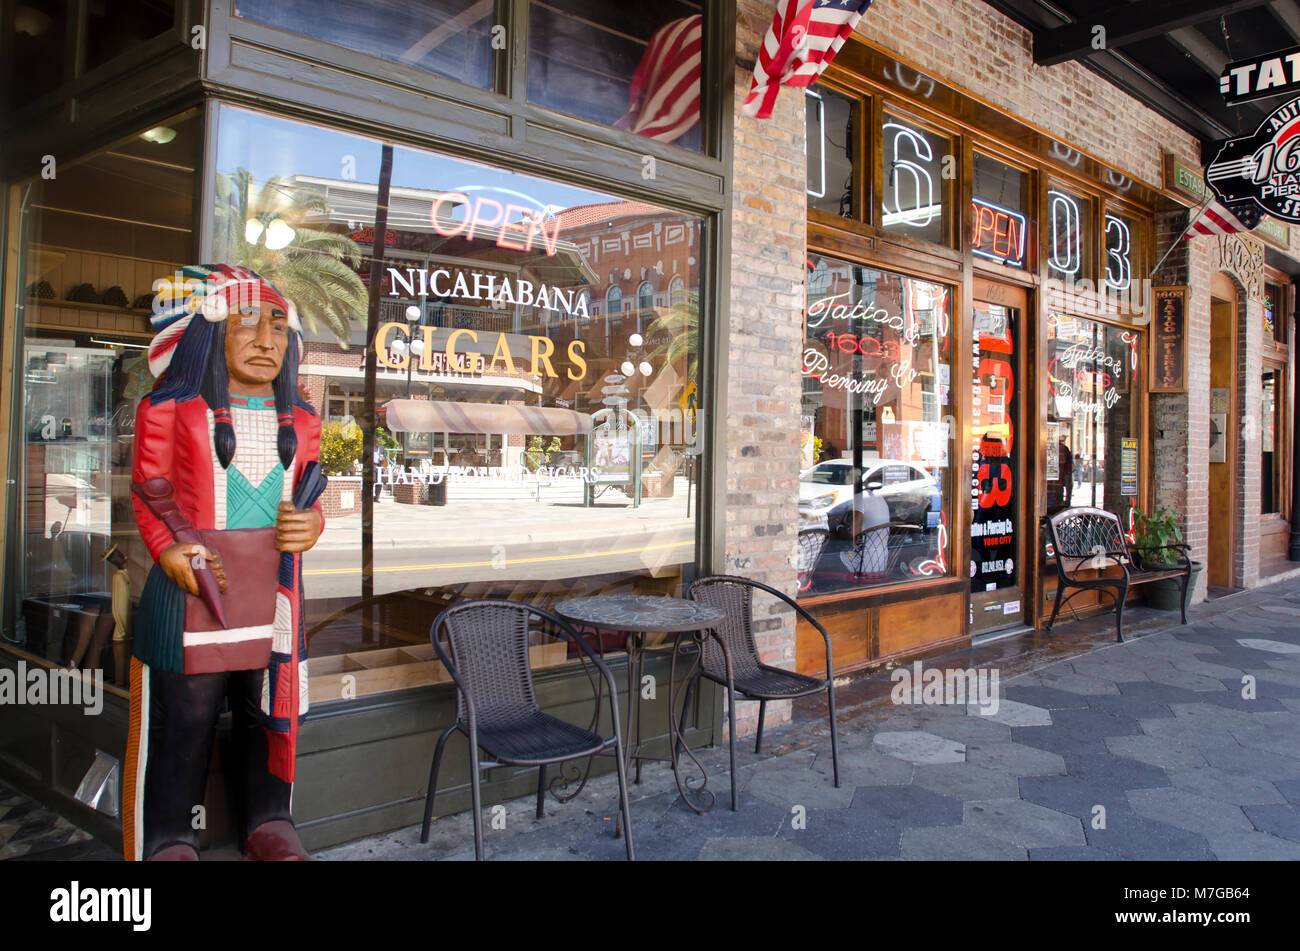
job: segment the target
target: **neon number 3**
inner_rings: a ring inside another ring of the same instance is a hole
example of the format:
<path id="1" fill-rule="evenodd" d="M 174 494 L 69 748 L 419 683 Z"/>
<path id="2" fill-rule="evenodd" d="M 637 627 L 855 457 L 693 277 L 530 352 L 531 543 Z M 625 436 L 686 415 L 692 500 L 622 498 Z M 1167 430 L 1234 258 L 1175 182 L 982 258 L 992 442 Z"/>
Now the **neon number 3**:
<path id="1" fill-rule="evenodd" d="M 1107 214 L 1106 219 L 1107 245 L 1107 286 L 1121 291 L 1128 288 L 1131 282 L 1130 247 L 1131 242 L 1129 228 L 1123 220 Z"/>
<path id="2" fill-rule="evenodd" d="M 886 134 L 893 132 L 890 176 L 894 183 L 894 208 L 885 210 L 896 216 L 899 223 L 915 227 L 925 227 L 933 220 L 938 210 L 934 200 L 933 181 L 927 169 L 913 160 L 902 157 L 900 149 L 906 142 L 914 156 L 926 162 L 933 161 L 933 151 L 922 134 L 906 126 L 896 123 L 887 123 L 882 127 Z M 896 175 L 907 174 L 911 180 L 912 202 L 906 211 L 903 206 L 904 187 Z"/>

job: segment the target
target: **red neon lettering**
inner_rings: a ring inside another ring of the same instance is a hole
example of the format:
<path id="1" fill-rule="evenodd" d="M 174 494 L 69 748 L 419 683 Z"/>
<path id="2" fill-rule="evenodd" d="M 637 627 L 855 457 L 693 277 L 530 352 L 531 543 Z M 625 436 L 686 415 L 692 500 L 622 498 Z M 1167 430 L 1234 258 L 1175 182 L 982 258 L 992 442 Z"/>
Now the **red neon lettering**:
<path id="1" fill-rule="evenodd" d="M 500 247 L 516 250 L 526 251 L 531 249 L 533 231 L 530 224 L 530 210 L 525 207 L 512 204 L 507 204 L 504 213 L 505 223 L 501 224 L 496 244 Z M 508 234 L 517 233 L 519 243 L 512 243 L 508 238 Z M 520 219 L 512 223 L 509 220 L 513 212 L 520 212 Z"/>
<path id="2" fill-rule="evenodd" d="M 975 231 L 972 243 L 978 248 L 984 249 L 984 234 L 993 230 L 996 218 L 992 209 L 975 204 Z"/>
<path id="3" fill-rule="evenodd" d="M 457 192 L 449 192 L 441 194 L 432 204 L 430 217 L 432 226 L 435 231 L 443 236 L 450 237 L 460 234 L 468 224 L 468 220 L 457 222 L 451 219 L 457 226 L 451 230 L 447 230 L 442 226 L 439 214 L 440 206 L 446 203 L 453 205 L 468 203 L 468 198 L 465 194 Z"/>
<path id="4" fill-rule="evenodd" d="M 502 204 L 492 199 L 480 196 L 475 201 L 474 208 L 469 220 L 469 228 L 466 236 L 466 240 L 473 240 L 479 227 L 484 226 L 488 228 L 498 228 L 504 219 L 505 211 Z M 484 207 L 488 205 L 494 206 L 496 210 L 496 216 L 491 220 L 486 220 L 483 215 Z"/>

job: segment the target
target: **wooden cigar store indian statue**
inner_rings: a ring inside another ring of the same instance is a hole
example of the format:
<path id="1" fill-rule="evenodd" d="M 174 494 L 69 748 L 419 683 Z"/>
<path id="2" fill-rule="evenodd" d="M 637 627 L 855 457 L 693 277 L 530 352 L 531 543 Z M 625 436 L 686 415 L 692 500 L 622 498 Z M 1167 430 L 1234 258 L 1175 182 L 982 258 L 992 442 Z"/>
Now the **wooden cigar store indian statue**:
<path id="1" fill-rule="evenodd" d="M 215 727 L 225 699 L 232 715 L 233 777 L 240 844 L 253 860 L 306 860 L 290 814 L 297 734 L 308 705 L 300 559 L 324 530 L 317 501 L 326 483 L 318 463 L 321 421 L 297 391 L 301 328 L 296 310 L 270 283 L 244 267 L 190 266 L 157 286 L 149 364 L 158 382 L 138 408 L 133 461 L 133 503 L 137 524 L 154 562 L 138 607 L 131 673 L 130 725 L 124 777 L 123 839 L 127 860 L 195 860 Z"/>

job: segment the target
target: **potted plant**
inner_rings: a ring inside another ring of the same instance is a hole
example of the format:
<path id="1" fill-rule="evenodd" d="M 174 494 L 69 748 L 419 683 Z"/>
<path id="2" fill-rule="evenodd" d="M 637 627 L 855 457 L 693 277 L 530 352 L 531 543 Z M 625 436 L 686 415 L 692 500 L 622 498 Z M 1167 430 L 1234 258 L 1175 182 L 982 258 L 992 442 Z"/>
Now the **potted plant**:
<path id="1" fill-rule="evenodd" d="M 1166 546 L 1183 544 L 1177 513 L 1165 507 L 1149 512 L 1135 509 L 1135 537 L 1133 547 L 1141 568 L 1154 570 L 1182 568 L 1183 564 L 1179 551 Z M 1151 582 L 1143 586 L 1149 605 L 1159 610 L 1176 610 L 1188 607 L 1200 573 L 1203 567 L 1202 562 L 1192 561 L 1185 597 L 1181 590 L 1181 579 L 1174 577 Z"/>

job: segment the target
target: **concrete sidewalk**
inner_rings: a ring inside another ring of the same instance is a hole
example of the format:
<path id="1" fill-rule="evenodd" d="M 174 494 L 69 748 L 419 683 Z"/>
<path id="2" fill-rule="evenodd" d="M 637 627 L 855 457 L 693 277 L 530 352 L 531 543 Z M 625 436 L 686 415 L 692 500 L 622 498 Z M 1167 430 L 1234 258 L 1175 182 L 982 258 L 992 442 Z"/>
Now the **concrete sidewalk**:
<path id="1" fill-rule="evenodd" d="M 828 733 L 816 705 L 800 707 L 794 724 L 769 732 L 762 757 L 744 740 L 739 755 L 740 811 L 730 811 L 726 746 L 699 752 L 719 801 L 711 813 L 697 816 L 681 803 L 669 768 L 651 763 L 632 795 L 633 833 L 640 859 L 1063 859 L 1300 859 L 1300 580 L 1291 579 L 1196 607 L 1184 628 L 1173 615 L 1137 609 L 1126 644 L 1116 645 L 1107 618 L 933 659 L 926 668 L 999 667 L 1000 709 L 990 717 L 961 705 L 893 704 L 887 673 L 855 681 L 838 692 L 850 708 L 840 715 L 842 788 L 833 788 Z M 623 844 L 612 836 L 617 785 L 608 775 L 594 781 L 568 805 L 548 800 L 545 819 L 535 820 L 531 797 L 504 804 L 504 830 L 484 825 L 489 858 L 519 860 L 623 859 Z M 418 844 L 418 826 L 320 851 L 319 860 L 473 858 L 471 817 L 464 813 L 435 820 L 428 845 Z"/>

